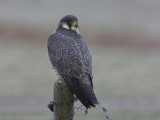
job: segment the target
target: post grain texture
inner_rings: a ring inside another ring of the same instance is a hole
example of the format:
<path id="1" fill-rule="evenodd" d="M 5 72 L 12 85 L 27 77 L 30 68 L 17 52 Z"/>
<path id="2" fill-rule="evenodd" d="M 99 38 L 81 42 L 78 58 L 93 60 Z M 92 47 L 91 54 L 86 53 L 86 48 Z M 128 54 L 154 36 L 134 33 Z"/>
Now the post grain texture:
<path id="1" fill-rule="evenodd" d="M 74 107 L 73 109 L 74 105 L 73 94 L 68 88 L 65 82 L 60 80 L 59 80 L 55 82 L 54 87 L 54 105 L 53 120 L 73 120 L 74 112 Z"/>

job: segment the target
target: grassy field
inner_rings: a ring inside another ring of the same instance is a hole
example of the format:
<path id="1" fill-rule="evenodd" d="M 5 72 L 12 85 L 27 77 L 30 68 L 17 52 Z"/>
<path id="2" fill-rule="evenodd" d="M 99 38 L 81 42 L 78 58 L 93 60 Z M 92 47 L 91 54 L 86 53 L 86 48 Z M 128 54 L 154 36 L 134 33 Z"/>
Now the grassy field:
<path id="1" fill-rule="evenodd" d="M 101 102 L 106 105 L 112 117 L 112 120 L 160 120 L 160 83 L 159 81 L 160 77 L 159 73 L 160 69 L 160 58 L 159 49 L 151 48 L 139 48 L 119 47 L 99 46 L 89 45 L 91 49 L 93 60 L 94 89 L 97 96 Z M 48 59 L 46 47 L 45 45 L 40 45 L 34 44 L 24 41 L 16 41 L 14 40 L 6 43 L 3 39 L 0 43 L 0 56 L 1 54 L 0 63 L 0 120 L 51 120 L 52 114 L 46 107 L 49 102 L 52 98 L 53 90 L 53 84 L 58 79 L 54 71 L 51 67 Z M 86 117 L 82 111 L 77 111 L 75 117 L 76 120 L 90 120 L 105 119 L 102 111 L 98 109 L 89 110 L 89 113 Z"/>
<path id="2" fill-rule="evenodd" d="M 140 109 L 142 110 L 125 109 L 119 110 L 121 109 L 118 109 L 111 112 L 112 114 L 112 120 L 159 120 L 160 116 L 160 110 L 150 110 Z M 52 114 L 49 112 L 45 110 L 17 110 L 19 111 L 15 110 L 17 111 L 4 111 L 0 112 L 0 119 L 3 120 L 45 120 L 52 120 Z M 88 115 L 85 116 L 84 113 L 80 112 L 77 112 L 75 115 L 74 119 L 77 120 L 105 120 L 105 118 L 102 112 L 97 111 L 93 110 L 91 111 L 90 111 Z"/>

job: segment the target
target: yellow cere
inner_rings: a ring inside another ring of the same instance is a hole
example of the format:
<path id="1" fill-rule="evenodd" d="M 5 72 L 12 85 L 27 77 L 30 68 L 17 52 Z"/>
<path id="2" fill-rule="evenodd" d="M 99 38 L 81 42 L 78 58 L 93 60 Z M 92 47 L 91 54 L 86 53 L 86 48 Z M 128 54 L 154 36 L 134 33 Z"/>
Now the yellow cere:
<path id="1" fill-rule="evenodd" d="M 73 23 L 72 21 L 72 26 L 74 26 L 77 22 L 78 21 L 74 21 Z"/>

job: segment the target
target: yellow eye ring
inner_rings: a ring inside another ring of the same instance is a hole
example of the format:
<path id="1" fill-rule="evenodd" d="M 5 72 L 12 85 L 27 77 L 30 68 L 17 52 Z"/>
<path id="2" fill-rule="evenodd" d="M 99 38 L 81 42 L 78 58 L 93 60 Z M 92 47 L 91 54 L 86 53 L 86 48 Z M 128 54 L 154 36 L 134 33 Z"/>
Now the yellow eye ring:
<path id="1" fill-rule="evenodd" d="M 73 23 L 71 22 L 70 20 L 69 24 Z"/>

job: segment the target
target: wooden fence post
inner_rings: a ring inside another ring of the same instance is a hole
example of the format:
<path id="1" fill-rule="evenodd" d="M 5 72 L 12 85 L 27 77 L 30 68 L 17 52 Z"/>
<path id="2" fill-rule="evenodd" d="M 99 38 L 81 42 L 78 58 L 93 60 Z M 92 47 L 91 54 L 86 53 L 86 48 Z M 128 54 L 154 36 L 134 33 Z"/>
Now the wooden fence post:
<path id="1" fill-rule="evenodd" d="M 73 120 L 74 112 L 74 103 L 73 94 L 68 88 L 65 82 L 60 80 L 59 80 L 55 82 L 54 87 L 54 105 L 53 120 Z"/>

